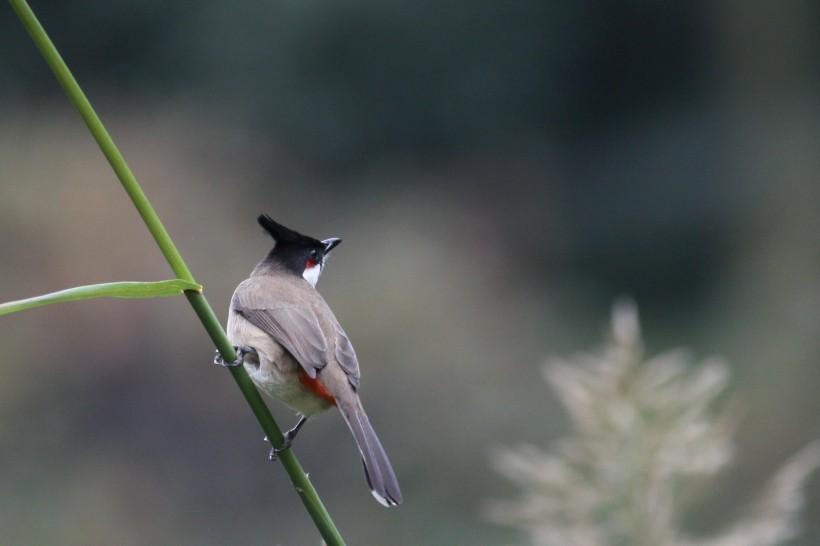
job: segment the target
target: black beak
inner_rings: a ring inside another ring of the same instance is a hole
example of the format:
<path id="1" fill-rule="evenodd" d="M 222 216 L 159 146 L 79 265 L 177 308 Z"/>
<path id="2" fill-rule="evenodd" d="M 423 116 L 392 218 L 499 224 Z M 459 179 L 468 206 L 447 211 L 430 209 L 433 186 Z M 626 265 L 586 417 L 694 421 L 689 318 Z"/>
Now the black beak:
<path id="1" fill-rule="evenodd" d="M 332 250 L 342 242 L 342 238 L 330 238 L 322 241 L 324 246 L 324 250 L 325 254 L 329 254 Z"/>

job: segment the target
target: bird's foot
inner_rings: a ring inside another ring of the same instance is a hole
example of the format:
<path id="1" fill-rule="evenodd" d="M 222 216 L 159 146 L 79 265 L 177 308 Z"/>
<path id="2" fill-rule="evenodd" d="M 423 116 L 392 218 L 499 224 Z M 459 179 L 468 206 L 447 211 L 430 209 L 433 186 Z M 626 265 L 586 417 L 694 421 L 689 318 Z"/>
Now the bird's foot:
<path id="1" fill-rule="evenodd" d="M 279 454 L 289 449 L 291 445 L 291 442 L 285 441 L 281 448 L 272 447 L 268 455 L 268 462 L 275 462 L 278 458 Z"/>
<path id="2" fill-rule="evenodd" d="M 272 446 L 267 459 L 272 462 L 277 460 L 279 454 L 291 448 L 292 443 L 299 431 L 307 420 L 307 417 L 301 416 L 295 426 L 283 433 L 283 442 L 281 447 Z M 269 441 L 266 435 L 265 441 Z"/>
<path id="3" fill-rule="evenodd" d="M 254 348 L 246 346 L 236 346 L 234 347 L 237 357 L 233 362 L 226 362 L 219 350 L 215 350 L 214 364 L 218 366 L 226 368 L 238 366 L 243 364 L 246 355 L 252 355 L 256 356 L 257 352 Z"/>

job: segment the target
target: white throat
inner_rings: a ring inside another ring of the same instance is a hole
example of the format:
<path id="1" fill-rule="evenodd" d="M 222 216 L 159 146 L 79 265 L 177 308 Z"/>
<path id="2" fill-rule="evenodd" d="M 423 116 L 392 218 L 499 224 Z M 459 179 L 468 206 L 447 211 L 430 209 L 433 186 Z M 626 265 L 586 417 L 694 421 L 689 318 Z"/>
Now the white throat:
<path id="1" fill-rule="evenodd" d="M 321 274 L 322 270 L 322 266 L 318 264 L 311 267 L 305 269 L 302 276 L 311 286 L 315 288 Z"/>

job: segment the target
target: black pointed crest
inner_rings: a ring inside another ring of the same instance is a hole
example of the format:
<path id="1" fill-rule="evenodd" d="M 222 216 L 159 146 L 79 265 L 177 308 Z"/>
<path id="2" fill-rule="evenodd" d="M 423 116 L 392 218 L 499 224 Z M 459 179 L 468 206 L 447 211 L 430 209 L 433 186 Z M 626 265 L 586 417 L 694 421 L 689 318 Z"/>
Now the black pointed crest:
<path id="1" fill-rule="evenodd" d="M 277 243 L 286 244 L 317 246 L 322 246 L 322 243 L 316 239 L 299 233 L 275 221 L 268 214 L 263 214 L 258 217 L 258 222 L 273 238 Z"/>

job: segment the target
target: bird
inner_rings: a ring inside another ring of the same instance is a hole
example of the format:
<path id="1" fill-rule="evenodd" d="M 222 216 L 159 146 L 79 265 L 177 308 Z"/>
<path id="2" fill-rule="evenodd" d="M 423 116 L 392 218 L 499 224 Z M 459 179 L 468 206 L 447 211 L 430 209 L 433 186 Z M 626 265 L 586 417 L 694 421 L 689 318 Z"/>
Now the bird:
<path id="1" fill-rule="evenodd" d="M 373 496 L 382 506 L 391 507 L 402 503 L 402 495 L 396 475 L 388 457 L 366 414 L 359 397 L 360 371 L 358 359 L 352 343 L 316 286 L 331 253 L 341 242 L 340 238 L 318 239 L 304 235 L 277 222 L 265 213 L 257 217 L 258 224 L 274 239 L 274 246 L 235 289 L 230 302 L 227 326 L 228 337 L 238 354 L 236 362 L 225 363 L 219 355 L 214 361 L 222 366 L 242 365 L 260 390 L 296 411 L 300 420 L 284 434 L 284 447 L 272 449 L 269 458 L 273 461 L 279 453 L 287 449 L 308 418 L 336 406 L 353 437 L 361 456 L 368 485 Z"/>

